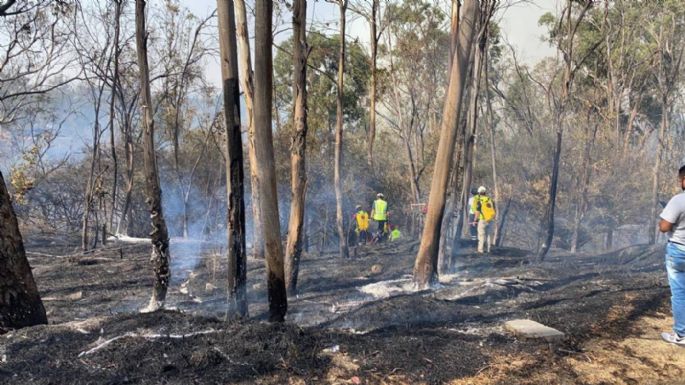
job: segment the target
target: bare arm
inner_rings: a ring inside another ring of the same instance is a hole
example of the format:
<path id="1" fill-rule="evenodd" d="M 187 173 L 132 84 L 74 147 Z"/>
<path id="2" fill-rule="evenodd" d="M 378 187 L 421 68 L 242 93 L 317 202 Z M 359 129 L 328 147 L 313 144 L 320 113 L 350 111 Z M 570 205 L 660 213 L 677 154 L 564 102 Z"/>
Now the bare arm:
<path id="1" fill-rule="evenodd" d="M 663 219 L 661 219 L 659 223 L 659 231 L 663 233 L 671 232 L 673 229 L 673 223 L 671 223 Z"/>

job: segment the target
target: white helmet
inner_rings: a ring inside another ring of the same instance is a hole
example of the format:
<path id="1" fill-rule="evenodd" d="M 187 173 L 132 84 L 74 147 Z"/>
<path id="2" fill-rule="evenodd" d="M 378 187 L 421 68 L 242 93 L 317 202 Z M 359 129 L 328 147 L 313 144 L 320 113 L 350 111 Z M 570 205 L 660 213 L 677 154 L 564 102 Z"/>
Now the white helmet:
<path id="1" fill-rule="evenodd" d="M 480 186 L 477 191 L 479 192 L 477 193 L 485 193 L 487 191 L 486 187 L 482 186 Z"/>
<path id="2" fill-rule="evenodd" d="M 377 196 L 379 198 L 383 198 L 384 196 L 384 194 L 382 193 L 377 193 L 376 197 Z"/>

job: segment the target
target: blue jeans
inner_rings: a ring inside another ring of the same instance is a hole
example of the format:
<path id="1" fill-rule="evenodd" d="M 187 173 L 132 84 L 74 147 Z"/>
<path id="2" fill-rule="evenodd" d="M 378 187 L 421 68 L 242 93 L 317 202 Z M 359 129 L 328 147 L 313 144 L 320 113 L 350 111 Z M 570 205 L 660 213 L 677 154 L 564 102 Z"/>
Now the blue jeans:
<path id="1" fill-rule="evenodd" d="M 674 325 L 673 330 L 680 336 L 685 336 L 685 246 L 668 242 L 666 249 L 666 254 L 665 259 L 668 278 L 672 296 L 671 295 L 672 312 L 674 320 Z"/>

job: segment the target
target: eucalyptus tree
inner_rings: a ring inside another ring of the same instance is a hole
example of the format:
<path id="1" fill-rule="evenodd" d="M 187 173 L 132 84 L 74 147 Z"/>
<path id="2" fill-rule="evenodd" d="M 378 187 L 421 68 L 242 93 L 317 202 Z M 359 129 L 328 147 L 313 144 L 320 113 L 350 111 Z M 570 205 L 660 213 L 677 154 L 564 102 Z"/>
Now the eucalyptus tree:
<path id="1" fill-rule="evenodd" d="M 415 261 L 413 277 L 415 284 L 420 288 L 424 288 L 434 283 L 436 279 L 439 245 L 451 164 L 453 156 L 460 112 L 462 107 L 462 97 L 466 82 L 466 76 L 474 37 L 477 33 L 477 24 L 479 17 L 479 6 L 476 0 L 465 0 L 463 7 L 463 17 L 460 22 L 459 29 L 459 42 L 453 58 L 450 72 L 448 89 L 445 99 L 442 117 L 440 135 L 431 185 L 426 218 L 420 245 Z"/>
<path id="2" fill-rule="evenodd" d="M 169 263 L 170 258 L 169 247 L 169 237 L 166 223 L 162 209 L 162 197 L 154 138 L 154 124 L 152 98 L 150 88 L 150 77 L 148 63 L 148 32 L 146 28 L 145 0 L 136 0 L 135 6 L 136 34 L 136 41 L 138 64 L 140 80 L 140 108 L 142 112 L 143 140 L 143 153 L 145 177 L 145 191 L 146 199 L 149 209 L 152 228 L 150 234 L 152 246 L 151 255 L 151 260 L 155 278 L 150 302 L 144 311 L 154 311 L 163 307 L 171 275 Z"/>
<path id="3" fill-rule="evenodd" d="M 293 28 L 294 32 L 293 43 L 293 97 L 294 101 L 293 112 L 293 132 L 291 146 L 291 203 L 285 259 L 285 272 L 288 292 L 292 295 L 296 293 L 299 268 L 299 262 L 301 257 L 303 245 L 303 230 L 305 210 L 305 199 L 307 179 L 306 172 L 306 144 L 308 127 L 307 122 L 307 57 L 309 52 L 306 36 L 306 0 L 295 0 L 293 8 Z"/>
<path id="4" fill-rule="evenodd" d="M 228 233 L 228 268 L 229 312 L 247 316 L 246 261 L 245 232 L 244 183 L 243 164 L 243 149 L 240 116 L 239 83 L 236 30 L 233 0 L 217 0 L 217 7 L 219 22 L 219 34 L 225 122 L 226 128 L 226 178 L 228 209 L 227 225 Z"/>
<path id="5" fill-rule="evenodd" d="M 280 228 L 278 203 L 272 133 L 272 97 L 273 75 L 272 50 L 273 38 L 272 32 L 273 19 L 273 3 L 269 1 L 257 1 L 255 9 L 255 55 L 254 80 L 254 115 L 255 133 L 254 137 L 255 155 L 259 192 L 260 218 L 262 225 L 262 233 L 264 237 L 267 286 L 267 290 L 269 305 L 269 320 L 273 322 L 283 322 L 287 311 L 287 296 L 285 283 L 284 262 Z"/>

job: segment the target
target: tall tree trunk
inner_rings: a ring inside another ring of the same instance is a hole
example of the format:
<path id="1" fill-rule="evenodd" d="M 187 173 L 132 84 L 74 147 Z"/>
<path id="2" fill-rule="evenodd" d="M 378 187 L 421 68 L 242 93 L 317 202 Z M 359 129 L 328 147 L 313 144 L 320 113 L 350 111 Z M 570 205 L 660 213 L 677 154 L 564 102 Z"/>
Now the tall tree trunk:
<path id="1" fill-rule="evenodd" d="M 469 190 L 464 188 L 466 148 L 467 123 L 466 114 L 460 114 L 460 120 L 457 139 L 455 160 L 454 165 L 455 169 L 453 178 L 452 191 L 451 193 L 455 200 L 453 208 L 453 217 L 454 227 L 452 241 L 452 249 L 448 261 L 450 270 L 453 266 L 457 252 L 460 248 L 460 243 L 463 232 L 463 227 L 468 211 L 467 205 Z"/>
<path id="2" fill-rule="evenodd" d="M 596 124 L 591 135 L 590 132 L 590 120 L 591 114 L 588 112 L 588 119 L 585 126 L 585 143 L 581 161 L 582 164 L 580 186 L 576 200 L 576 208 L 574 218 L 571 245 L 570 249 L 572 253 L 576 253 L 579 245 L 580 232 L 581 224 L 587 209 L 587 192 L 591 177 L 591 151 L 597 130 Z"/>
<path id="3" fill-rule="evenodd" d="M 466 75 L 472 44 L 476 30 L 476 23 L 478 19 L 479 9 L 477 0 L 464 0 L 464 16 L 460 24 L 459 39 L 459 44 L 455 53 L 449 79 L 449 84 L 444 105 L 440 137 L 436 157 L 427 211 L 426 221 L 414 267 L 414 281 L 419 288 L 425 288 L 434 282 L 436 278 L 438 251 L 450 166 L 453 156 L 460 112 L 462 103 L 461 99 L 465 86 Z"/>
<path id="4" fill-rule="evenodd" d="M 88 180 L 86 188 L 84 203 L 84 210 L 82 218 L 82 229 L 81 238 L 82 242 L 81 247 L 84 251 L 89 249 L 89 221 L 94 200 L 95 186 L 97 182 L 96 169 L 100 159 L 100 144 L 101 134 L 99 121 L 102 96 L 104 89 L 104 82 L 99 86 L 97 94 L 93 92 L 94 102 L 94 114 L 92 151 L 92 155 Z M 96 225 L 95 230 L 95 241 L 93 247 L 97 241 L 98 228 Z"/>
<path id="5" fill-rule="evenodd" d="M 460 166 L 462 158 L 463 140 L 464 132 L 460 129 L 456 141 L 456 145 L 450 180 L 450 195 L 447 202 L 445 211 L 447 215 L 443 217 L 443 225 L 445 228 L 440 237 L 438 261 L 439 265 L 439 274 L 447 273 L 451 271 L 453 267 L 454 257 L 459 247 L 460 236 L 456 236 L 453 238 L 450 237 L 450 230 L 456 223 L 456 213 L 459 209 L 459 203 L 461 187 L 461 179 Z M 451 253 L 447 254 L 447 243 L 452 241 L 452 248 Z"/>
<path id="6" fill-rule="evenodd" d="M 461 5 L 460 0 L 451 0 L 451 11 L 450 34 L 450 47 L 449 56 L 448 77 L 451 72 L 454 59 L 456 53 L 458 48 L 459 40 L 459 33 L 460 11 Z"/>
<path id="7" fill-rule="evenodd" d="M 376 127 L 376 110 L 377 88 L 377 63 L 378 41 L 377 26 L 378 28 L 378 13 L 380 4 L 380 0 L 372 0 L 370 24 L 370 41 L 371 55 L 370 59 L 371 69 L 370 98 L 369 115 L 368 149 L 368 164 L 370 169 L 373 170 L 373 148 L 375 139 Z"/>
<path id="8" fill-rule="evenodd" d="M 255 32 L 255 53 L 254 90 L 254 116 L 255 130 L 254 141 L 259 189 L 262 229 L 265 245 L 265 250 L 269 305 L 269 320 L 273 322 L 283 322 L 287 310 L 287 298 L 285 282 L 283 250 L 281 245 L 279 215 L 273 145 L 272 138 L 272 88 L 273 84 L 272 49 L 272 23 L 273 3 L 269 1 L 256 1 Z"/>
<path id="9" fill-rule="evenodd" d="M 662 111 L 658 134 L 657 151 L 653 166 L 652 173 L 651 203 L 650 218 L 648 230 L 649 244 L 656 244 L 658 207 L 659 203 L 658 198 L 659 176 L 660 172 L 661 162 L 665 140 L 665 133 L 669 123 L 669 109 L 670 109 L 667 97 L 663 96 L 662 95 L 661 106 Z"/>
<path id="10" fill-rule="evenodd" d="M 540 248 L 538 255 L 538 257 L 542 262 L 551 247 L 554 235 L 555 226 L 554 221 L 559 172 L 560 160 L 562 148 L 562 143 L 563 131 L 560 113 L 556 120 L 557 129 L 556 132 L 556 142 L 553 160 L 553 164 L 548 197 L 549 197 L 548 205 L 545 217 L 545 235 L 544 242 Z"/>
<path id="11" fill-rule="evenodd" d="M 116 234 L 129 235 L 130 214 L 132 197 L 134 168 L 134 149 L 131 132 L 130 131 L 131 127 L 129 119 L 124 117 L 124 135 L 125 139 L 124 150 L 124 155 L 126 159 L 125 187 L 124 192 L 124 201 L 117 227 Z"/>
<path id="12" fill-rule="evenodd" d="M 246 290 L 246 258 L 245 235 L 244 181 L 243 166 L 243 148 L 241 131 L 238 69 L 237 54 L 236 31 L 233 0 L 217 0 L 217 10 L 219 25 L 219 33 L 224 109 L 224 114 L 226 126 L 226 177 L 228 208 L 227 228 L 228 250 L 228 276 L 229 314 L 236 314 L 245 317 L 248 313 Z"/>
<path id="13" fill-rule="evenodd" d="M 469 130 L 466 136 L 464 162 L 464 182 L 462 188 L 462 212 L 465 217 L 469 209 L 467 204 L 470 194 L 473 176 L 473 167 L 476 145 L 478 122 L 478 100 L 480 88 L 480 82 L 483 66 L 483 58 L 486 44 L 487 32 L 484 28 L 480 33 L 478 45 L 474 51 L 474 56 L 471 81 L 472 81 L 471 90 L 469 94 L 469 109 L 468 120 Z M 471 218 L 467 218 L 466 222 L 471 221 Z"/>
<path id="14" fill-rule="evenodd" d="M 0 222 L 0 328 L 16 328 L 41 324 L 47 324 L 47 317 L 25 253 L 23 241 L 19 228 L 18 223 L 2 173 L 0 172 Z"/>
<path id="15" fill-rule="evenodd" d="M 338 65 L 337 88 L 336 131 L 335 136 L 334 185 L 336 200 L 336 224 L 338 230 L 340 257 L 345 258 L 349 258 L 349 253 L 344 225 L 343 202 L 341 173 L 343 150 L 343 123 L 344 113 L 343 109 L 344 75 L 346 47 L 346 41 L 345 37 L 346 29 L 346 18 L 347 0 L 338 0 L 339 4 L 340 18 L 340 43 Z"/>
<path id="16" fill-rule="evenodd" d="M 305 213 L 306 173 L 305 161 L 306 153 L 307 113 L 306 65 L 308 50 L 306 38 L 306 0 L 295 0 L 293 8 L 293 25 L 294 35 L 293 60 L 294 66 L 293 73 L 294 129 L 291 147 L 291 202 L 287 241 L 285 270 L 288 294 L 293 295 L 297 294 L 297 281 L 302 250 L 304 217 Z"/>
<path id="17" fill-rule="evenodd" d="M 512 202 L 512 198 L 509 198 L 506 204 L 502 213 L 499 218 L 499 222 L 497 224 L 497 230 L 498 238 L 496 239 L 495 246 L 500 247 L 503 245 L 505 225 Z"/>
<path id="18" fill-rule="evenodd" d="M 489 70 L 489 60 L 488 50 L 484 50 L 485 60 L 484 68 L 485 74 L 485 89 L 486 101 L 487 115 L 490 137 L 490 149 L 491 165 L 494 195 L 493 200 L 496 208 L 495 215 L 495 224 L 499 222 L 501 216 L 500 211 L 498 206 L 501 198 L 499 188 L 497 173 L 496 144 L 496 133 L 495 124 L 489 85 L 490 85 Z M 495 225 L 492 241 L 495 246 L 498 246 L 499 226 Z"/>
<path id="19" fill-rule="evenodd" d="M 412 194 L 412 203 L 417 204 L 419 203 L 421 194 L 419 184 L 419 177 L 413 152 L 412 151 L 409 137 L 408 137 L 411 133 L 412 128 L 410 127 L 405 136 L 401 138 L 404 144 L 405 152 L 408 159 L 408 163 L 410 186 Z M 403 125 L 401 117 L 400 119 L 401 125 Z"/>
<path id="20" fill-rule="evenodd" d="M 609 228 L 609 229 L 606 236 L 605 243 L 604 248 L 605 246 L 605 251 L 610 251 L 613 247 L 614 228 Z"/>
<path id="21" fill-rule="evenodd" d="M 116 212 L 116 202 L 118 187 L 118 162 L 116 149 L 114 125 L 115 119 L 115 113 L 116 95 L 119 91 L 119 65 L 120 49 L 119 45 L 120 35 L 120 27 L 121 11 L 122 5 L 121 0 L 114 0 L 115 5 L 114 24 L 114 36 L 113 47 L 114 51 L 113 60 L 113 76 L 111 88 L 110 102 L 109 121 L 110 138 L 111 154 L 113 166 L 113 180 L 111 194 L 111 210 L 108 225 L 109 231 L 112 232 L 115 210 Z"/>
<path id="22" fill-rule="evenodd" d="M 136 0 L 136 44 L 139 69 L 141 93 L 140 101 L 142 113 L 143 133 L 143 152 L 145 175 L 145 186 L 146 200 L 149 207 L 152 229 L 150 234 L 152 246 L 151 260 L 155 277 L 152 295 L 148 306 L 144 311 L 154 311 L 163 307 L 166 295 L 170 277 L 169 258 L 169 237 L 166 223 L 163 215 L 161 191 L 156 158 L 154 139 L 154 124 L 147 52 L 147 35 L 145 19 L 146 0 Z"/>
<path id="23" fill-rule="evenodd" d="M 554 223 L 559 172 L 559 168 L 562 148 L 564 114 L 566 106 L 569 101 L 570 97 L 571 86 L 573 81 L 573 72 L 572 68 L 573 64 L 573 38 L 578 25 L 582 20 L 587 10 L 592 6 L 592 2 L 586 3 L 585 8 L 575 21 L 575 27 L 572 21 L 572 0 L 568 0 L 565 12 L 567 32 L 566 40 L 568 45 L 566 50 L 563 54 L 565 65 L 560 99 L 557 103 L 554 120 L 554 124 L 557 138 L 553 160 L 553 165 L 548 198 L 548 205 L 545 220 L 545 227 L 546 233 L 545 240 L 540 249 L 538 255 L 539 260 L 543 261 L 553 242 L 555 225 Z"/>
<path id="24" fill-rule="evenodd" d="M 257 173 L 254 143 L 255 129 L 253 107 L 254 90 L 253 83 L 253 78 L 246 11 L 245 0 L 235 0 L 236 25 L 237 29 L 238 44 L 240 67 L 241 74 L 240 79 L 244 97 L 247 115 L 248 139 L 248 156 L 250 167 L 251 194 L 253 227 L 253 256 L 258 259 L 264 259 L 264 239 L 262 233 L 262 229 L 260 209 L 259 186 L 257 177 Z"/>
<path id="25" fill-rule="evenodd" d="M 93 183 L 95 163 L 95 152 L 93 151 L 92 155 L 90 171 L 88 180 L 86 185 L 86 189 L 83 203 L 84 209 L 82 216 L 81 227 L 81 249 L 84 251 L 88 250 L 89 246 L 89 221 L 92 204 Z"/>

